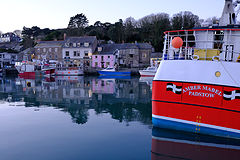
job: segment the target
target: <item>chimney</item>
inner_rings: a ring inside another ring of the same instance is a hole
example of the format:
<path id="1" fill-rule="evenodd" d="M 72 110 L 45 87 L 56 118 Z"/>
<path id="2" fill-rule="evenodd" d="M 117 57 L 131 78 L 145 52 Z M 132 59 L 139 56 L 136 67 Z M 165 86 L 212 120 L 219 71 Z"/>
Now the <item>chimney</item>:
<path id="1" fill-rule="evenodd" d="M 64 41 L 66 38 L 67 34 L 65 32 L 64 35 Z"/>
<path id="2" fill-rule="evenodd" d="M 221 18 L 219 24 L 221 26 L 233 25 L 236 24 L 236 14 L 235 16 L 234 8 L 232 0 L 225 0 L 225 4 Z"/>

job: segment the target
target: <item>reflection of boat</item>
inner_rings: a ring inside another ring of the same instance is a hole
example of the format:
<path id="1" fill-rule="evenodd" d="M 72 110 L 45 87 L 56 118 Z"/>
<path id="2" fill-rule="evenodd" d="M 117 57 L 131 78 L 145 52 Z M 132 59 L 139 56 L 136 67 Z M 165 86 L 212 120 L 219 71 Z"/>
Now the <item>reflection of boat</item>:
<path id="1" fill-rule="evenodd" d="M 202 160 L 206 159 L 227 160 L 238 160 L 240 156 L 240 140 L 216 137 L 212 136 L 200 135 L 198 134 L 175 131 L 153 128 L 152 135 L 152 147 L 151 158 L 152 160 L 169 159 L 169 160 L 174 159 L 186 159 Z"/>
<path id="2" fill-rule="evenodd" d="M 147 67 L 147 68 L 143 70 L 139 70 L 139 72 L 142 77 L 154 77 L 157 71 L 157 67 Z"/>
<path id="3" fill-rule="evenodd" d="M 70 76 L 74 76 L 83 75 L 84 73 L 82 68 L 75 67 L 71 67 L 69 68 L 60 68 L 57 70 L 56 71 L 56 75 Z"/>
<path id="4" fill-rule="evenodd" d="M 125 75 L 126 76 L 116 75 L 102 75 L 97 78 L 102 79 L 131 79 L 131 78 L 130 74 L 129 76 Z"/>
<path id="5" fill-rule="evenodd" d="M 83 76 L 55 76 L 56 81 L 57 80 L 61 80 L 74 81 L 78 81 L 83 79 Z"/>
<path id="6" fill-rule="evenodd" d="M 101 75 L 105 75 L 118 76 L 130 76 L 131 74 L 131 72 L 127 71 L 116 71 L 116 69 L 115 68 L 111 68 L 109 67 L 100 71 L 97 72 Z"/>
<path id="7" fill-rule="evenodd" d="M 139 82 L 141 82 L 145 83 L 151 87 L 152 90 L 152 85 L 153 77 L 140 77 L 139 80 Z"/>
<path id="8" fill-rule="evenodd" d="M 231 0 L 226 0 L 223 15 L 220 22 L 223 26 L 216 26 L 187 30 L 165 32 L 164 55 L 162 61 L 154 78 L 153 84 L 152 101 L 153 107 L 152 114 L 154 126 L 163 127 L 174 129 L 213 135 L 218 136 L 240 138 L 240 62 L 240 25 L 233 25 L 234 19 L 233 5 Z"/>

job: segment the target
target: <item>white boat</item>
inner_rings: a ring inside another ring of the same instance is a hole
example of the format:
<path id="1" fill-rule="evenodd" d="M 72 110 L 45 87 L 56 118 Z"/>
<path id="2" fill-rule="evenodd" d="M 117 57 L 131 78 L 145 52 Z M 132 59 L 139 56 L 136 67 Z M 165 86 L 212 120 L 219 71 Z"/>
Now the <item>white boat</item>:
<path id="1" fill-rule="evenodd" d="M 240 139 L 240 50 L 240 25 L 235 25 L 236 19 L 234 8 L 233 0 L 225 0 L 225 6 L 220 21 L 219 26 L 214 26 L 195 28 L 188 30 L 184 30 L 166 31 L 163 54 L 163 59 L 153 80 L 152 97 L 152 113 L 153 125 L 157 127 L 211 135 L 235 138 Z"/>
<path id="2" fill-rule="evenodd" d="M 142 77 L 154 77 L 157 71 L 157 67 L 147 67 L 147 68 L 143 70 L 139 70 L 139 72 Z"/>
<path id="3" fill-rule="evenodd" d="M 83 69 L 78 67 L 69 67 L 65 68 L 58 68 L 55 72 L 56 75 L 59 76 L 76 76 L 83 75 L 84 73 Z"/>
<path id="4" fill-rule="evenodd" d="M 130 76 L 131 74 L 131 72 L 129 71 L 116 71 L 116 69 L 115 68 L 107 67 L 107 68 L 97 72 L 101 75 L 114 76 Z"/>

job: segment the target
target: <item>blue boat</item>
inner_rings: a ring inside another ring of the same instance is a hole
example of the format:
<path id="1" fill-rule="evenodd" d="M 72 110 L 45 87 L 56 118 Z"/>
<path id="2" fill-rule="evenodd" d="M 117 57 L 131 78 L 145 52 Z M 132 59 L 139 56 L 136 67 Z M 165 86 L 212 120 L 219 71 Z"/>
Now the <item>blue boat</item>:
<path id="1" fill-rule="evenodd" d="M 131 74 L 131 72 L 127 71 L 116 71 L 115 68 L 108 68 L 104 69 L 100 71 L 97 72 L 101 75 L 106 75 L 111 76 L 109 75 L 114 76 L 130 76 Z"/>

